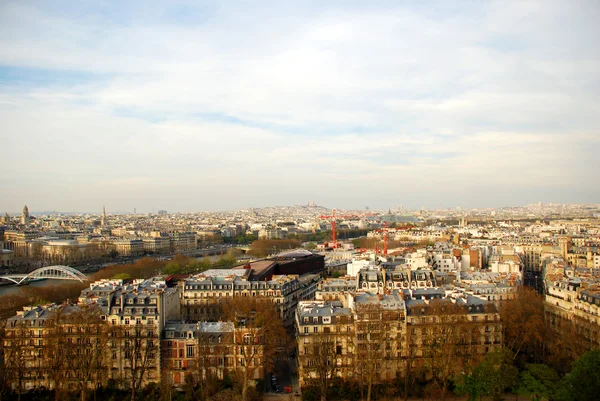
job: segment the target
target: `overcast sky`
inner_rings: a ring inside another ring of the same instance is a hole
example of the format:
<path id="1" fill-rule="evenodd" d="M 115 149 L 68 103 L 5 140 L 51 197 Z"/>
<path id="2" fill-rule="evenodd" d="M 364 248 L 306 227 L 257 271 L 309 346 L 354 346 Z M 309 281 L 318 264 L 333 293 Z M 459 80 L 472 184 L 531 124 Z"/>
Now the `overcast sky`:
<path id="1" fill-rule="evenodd" d="M 447 207 L 493 207 L 537 202 L 600 203 L 600 23 L 600 1 L 585 1 L 317 1 L 227 2 L 173 1 L 157 3 L 144 1 L 4 1 L 0 2 L 0 146 L 3 162 L 0 177 L 0 212 L 17 212 L 27 203 L 31 211 L 101 211 L 104 203 L 109 211 L 199 211 L 307 203 L 311 200 L 330 208 Z"/>

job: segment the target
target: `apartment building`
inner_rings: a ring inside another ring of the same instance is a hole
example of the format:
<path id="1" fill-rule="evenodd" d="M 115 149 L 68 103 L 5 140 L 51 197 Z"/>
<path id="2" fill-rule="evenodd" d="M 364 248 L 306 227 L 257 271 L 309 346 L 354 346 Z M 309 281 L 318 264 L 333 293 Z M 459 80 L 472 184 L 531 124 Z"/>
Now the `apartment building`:
<path id="1" fill-rule="evenodd" d="M 193 232 L 184 232 L 174 231 L 169 233 L 171 244 L 172 249 L 176 251 L 182 251 L 196 249 L 197 245 L 196 234 Z"/>
<path id="2" fill-rule="evenodd" d="M 427 364 L 436 363 L 442 358 L 454 358 L 453 366 L 459 367 L 473 359 L 480 358 L 488 352 L 502 344 L 502 328 L 498 312 L 493 304 L 473 296 L 459 296 L 455 298 L 444 298 L 444 292 L 431 289 L 418 289 L 380 294 L 374 293 L 351 293 L 338 296 L 338 300 L 300 301 L 296 314 L 296 328 L 300 385 L 313 385 L 326 376 L 360 381 L 368 377 L 376 383 L 392 379 L 403 374 L 409 369 L 415 374 L 426 376 L 433 368 Z"/>
<path id="3" fill-rule="evenodd" d="M 251 269 L 220 269 L 216 270 L 210 270 L 185 280 L 182 287 L 182 300 L 183 314 L 188 321 L 213 321 L 219 319 L 221 312 L 221 305 L 227 298 L 248 297 L 265 297 L 278 305 L 280 316 L 287 326 L 293 326 L 295 309 L 298 302 L 305 297 L 311 297 L 316 290 L 317 276 L 312 276 L 308 279 L 302 279 L 297 275 L 273 275 L 263 281 L 251 280 Z"/>
<path id="4" fill-rule="evenodd" d="M 170 251 L 171 247 L 171 241 L 169 237 L 158 236 L 158 237 L 143 238 L 142 240 L 143 244 L 143 248 L 144 252 L 149 253 L 166 253 Z"/>
<path id="5" fill-rule="evenodd" d="M 118 239 L 114 241 L 113 240 L 114 248 L 118 253 L 118 254 L 122 256 L 139 256 L 144 254 L 144 242 L 140 239 Z"/>
<path id="6" fill-rule="evenodd" d="M 177 321 L 168 321 L 165 327 L 161 344 L 163 377 L 172 385 L 176 387 L 184 385 L 187 380 L 195 383 L 213 378 L 221 380 L 228 374 L 245 368 L 247 357 L 248 347 L 256 347 L 256 352 L 253 353 L 250 363 L 256 367 L 249 375 L 250 379 L 255 380 L 263 378 L 265 373 L 262 348 L 262 344 L 256 343 L 249 332 L 242 327 L 235 327 L 233 322 L 211 322 L 185 323 Z"/>
<path id="7" fill-rule="evenodd" d="M 351 308 L 343 307 L 342 303 L 338 301 L 333 302 L 323 301 L 303 301 L 298 304 L 296 315 L 296 338 L 298 350 L 298 362 L 299 384 L 302 387 L 310 384 L 325 374 L 334 377 L 348 378 L 352 376 L 355 358 L 354 357 L 354 315 Z"/>
<path id="8" fill-rule="evenodd" d="M 235 364 L 234 325 L 230 322 L 217 322 L 185 323 L 178 321 L 168 321 L 165 326 L 161 343 L 163 377 L 174 386 L 183 386 L 186 382 L 186 378 L 195 382 L 213 377 L 221 379 L 225 376 L 228 368 L 232 368 Z"/>
<path id="9" fill-rule="evenodd" d="M 107 367 L 105 363 L 107 356 L 105 345 L 109 334 L 108 327 L 100 317 L 97 308 L 67 304 L 59 305 L 52 304 L 25 307 L 14 316 L 6 320 L 4 340 L 3 368 L 14 392 L 22 392 L 44 388 L 52 389 L 58 386 L 63 390 L 73 390 L 107 384 Z"/>
<path id="10" fill-rule="evenodd" d="M 148 280 L 135 280 L 131 283 L 126 283 L 121 280 L 103 280 L 90 284 L 90 288 L 82 291 L 79 299 L 81 303 L 94 304 L 98 305 L 102 311 L 102 318 L 109 324 L 111 335 L 107 349 L 110 354 L 108 365 L 108 377 L 118 383 L 129 383 L 142 387 L 148 383 L 160 380 L 160 338 L 167 320 L 178 319 L 180 314 L 180 297 L 178 288 L 168 288 L 165 283 L 158 278 Z"/>

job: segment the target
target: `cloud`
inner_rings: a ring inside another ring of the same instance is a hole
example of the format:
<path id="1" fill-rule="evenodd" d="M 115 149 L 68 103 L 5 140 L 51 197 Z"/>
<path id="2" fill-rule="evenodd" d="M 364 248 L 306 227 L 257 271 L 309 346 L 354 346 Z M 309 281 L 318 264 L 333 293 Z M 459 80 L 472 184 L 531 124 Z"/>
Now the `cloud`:
<path id="1" fill-rule="evenodd" d="M 0 201 L 0 209 L 16 210 L 36 191 L 15 186 L 14 179 L 39 189 L 41 208 L 91 209 L 97 197 L 110 196 L 118 204 L 136 203 L 139 210 L 150 210 L 153 198 L 162 200 L 169 209 L 195 210 L 246 206 L 246 198 L 253 206 L 303 202 L 308 198 L 339 207 L 390 206 L 390 202 L 428 206 L 521 204 L 543 194 L 549 201 L 597 199 L 598 192 L 586 183 L 599 166 L 593 155 L 598 149 L 600 59 L 596 19 L 600 8 L 593 2 L 543 2 L 489 2 L 449 7 L 446 2 L 432 3 L 429 8 L 393 4 L 334 4 L 275 3 L 259 8 L 245 4 L 178 2 L 175 8 L 149 7 L 133 1 L 119 11 L 117 4 L 83 3 L 74 9 L 62 10 L 37 2 L 6 3 L 0 13 L 0 100 L 0 116 L 5 128 L 2 139 L 13 151 L 7 156 L 11 199 Z M 54 182 L 60 184 L 65 197 L 48 196 Z M 498 195 L 498 188 L 510 188 L 511 195 Z M 176 202 L 162 191 L 186 198 Z M 136 185 L 123 184 L 133 177 Z M 563 195 L 571 190 L 578 198 Z"/>

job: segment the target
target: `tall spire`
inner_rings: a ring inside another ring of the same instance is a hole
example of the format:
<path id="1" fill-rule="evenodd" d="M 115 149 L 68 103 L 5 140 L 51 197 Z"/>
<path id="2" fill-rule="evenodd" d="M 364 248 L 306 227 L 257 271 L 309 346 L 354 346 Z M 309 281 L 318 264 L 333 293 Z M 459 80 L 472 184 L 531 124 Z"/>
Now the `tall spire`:
<path id="1" fill-rule="evenodd" d="M 106 223 L 106 212 L 105 205 L 103 205 L 103 213 L 101 221 L 101 225 L 104 226 Z"/>
<path id="2" fill-rule="evenodd" d="M 21 222 L 24 226 L 25 225 L 29 224 L 30 216 L 27 205 L 25 205 L 22 212 Z"/>

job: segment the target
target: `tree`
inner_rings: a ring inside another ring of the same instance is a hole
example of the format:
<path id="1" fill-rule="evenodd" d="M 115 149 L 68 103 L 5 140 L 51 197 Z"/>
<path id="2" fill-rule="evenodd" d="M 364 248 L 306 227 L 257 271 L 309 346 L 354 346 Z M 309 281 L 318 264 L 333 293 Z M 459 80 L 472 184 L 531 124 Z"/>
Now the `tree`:
<path id="1" fill-rule="evenodd" d="M 223 306 L 223 320 L 234 322 L 234 342 L 238 348 L 236 369 L 235 374 L 241 389 L 242 401 L 246 401 L 250 382 L 258 378 L 274 366 L 274 359 L 277 354 L 285 350 L 289 345 L 286 332 L 277 307 L 270 299 L 257 297 L 247 298 L 238 297 L 227 299 Z"/>
<path id="2" fill-rule="evenodd" d="M 54 311 L 47 323 L 47 330 L 45 338 L 44 356 L 45 368 L 48 378 L 53 384 L 55 401 L 60 401 L 62 389 L 66 381 L 68 370 L 68 361 L 67 354 L 69 350 L 67 347 L 67 342 L 64 333 L 63 319 L 64 317 L 64 308 L 60 307 Z"/>
<path id="3" fill-rule="evenodd" d="M 415 319 L 421 319 L 422 340 L 423 358 L 434 386 L 441 392 L 441 398 L 445 399 L 451 379 L 459 373 L 466 367 L 476 351 L 472 345 L 479 341 L 477 327 L 470 318 L 465 307 L 446 300 L 434 300 L 424 308 L 417 306 L 425 312 Z"/>
<path id="4" fill-rule="evenodd" d="M 0 401 L 1 401 L 4 394 L 10 392 L 9 386 L 10 382 L 10 376 L 9 371 L 6 370 L 7 366 L 4 365 L 5 361 L 0 359 L 0 363 L 2 363 L 3 369 L 0 369 Z M 0 358 L 4 358 L 5 354 L 5 345 L 6 333 L 5 329 L 6 321 L 0 319 Z"/>
<path id="5" fill-rule="evenodd" d="M 207 400 L 210 395 L 215 393 L 218 388 L 218 381 L 224 379 L 226 372 L 226 358 L 231 357 L 230 354 L 234 346 L 232 333 L 226 332 L 199 332 L 194 356 L 194 360 L 192 368 L 194 372 L 192 386 L 199 386 L 198 391 L 194 394 L 201 401 Z"/>
<path id="6" fill-rule="evenodd" d="M 549 366 L 541 364 L 527 364 L 524 371 L 520 374 L 519 392 L 532 395 L 532 400 L 537 401 L 541 400 L 542 398 L 551 399 L 556 391 L 557 386 L 560 381 L 560 378 L 557 372 Z"/>
<path id="7" fill-rule="evenodd" d="M 165 266 L 162 271 L 163 274 L 169 275 L 178 274 L 182 272 L 182 268 L 181 265 L 173 261 L 169 261 Z"/>
<path id="8" fill-rule="evenodd" d="M 25 325 L 26 321 L 22 320 L 9 322 L 12 326 L 10 332 L 6 333 L 4 345 L 4 372 L 13 390 L 16 386 L 17 400 L 20 401 L 23 390 L 23 380 L 26 374 L 29 375 L 29 366 L 28 362 L 30 358 L 26 350 L 27 344 L 28 331 Z M 14 326 L 15 330 L 11 330 Z"/>
<path id="9" fill-rule="evenodd" d="M 41 242 L 35 241 L 30 244 L 30 251 L 31 259 L 35 262 L 40 266 L 43 264 L 43 243 Z"/>
<path id="10" fill-rule="evenodd" d="M 138 391 L 149 378 L 148 370 L 158 368 L 158 360 L 159 340 L 153 326 L 145 327 L 149 325 L 137 325 L 133 326 L 121 326 L 110 328 L 122 345 L 123 357 L 123 362 L 125 370 L 125 379 L 129 384 L 131 392 L 131 401 L 135 401 L 136 396 Z"/>
<path id="11" fill-rule="evenodd" d="M 544 362 L 548 363 L 560 372 L 565 373 L 571 370 L 573 362 L 582 355 L 593 346 L 587 341 L 585 336 L 582 332 L 585 325 L 597 326 L 595 322 L 587 322 L 572 316 L 568 316 L 550 304 L 546 302 L 546 320 L 549 330 L 549 335 L 547 349 L 547 354 Z"/>
<path id="12" fill-rule="evenodd" d="M 274 240 L 260 239 L 253 242 L 250 246 L 249 254 L 256 257 L 264 257 L 270 254 L 281 252 L 281 250 L 298 248 L 300 245 L 300 241 L 296 240 Z"/>
<path id="13" fill-rule="evenodd" d="M 491 396 L 494 401 L 499 401 L 506 390 L 514 386 L 518 379 L 518 370 L 514 365 L 514 358 L 512 352 L 505 348 L 500 348 L 489 353 L 485 356 L 483 361 L 474 370 L 473 378 L 482 383 L 484 394 Z"/>
<path id="14" fill-rule="evenodd" d="M 63 332 L 66 337 L 66 346 L 64 350 L 67 357 L 69 370 L 74 378 L 80 393 L 80 401 L 85 401 L 89 392 L 88 383 L 94 383 L 94 391 L 105 381 L 106 373 L 106 357 L 108 341 L 108 326 L 105 321 L 101 319 L 102 312 L 96 305 L 90 306 L 84 305 L 75 307 L 67 306 L 68 310 L 61 325 L 64 326 Z"/>
<path id="15" fill-rule="evenodd" d="M 571 401 L 588 401 L 597 400 L 600 393 L 600 349 L 596 349 L 584 353 L 578 360 L 573 363 L 573 367 L 571 373 L 566 376 L 565 380 L 561 383 L 561 387 L 559 393 L 559 398 Z"/>
<path id="16" fill-rule="evenodd" d="M 356 334 L 357 342 L 355 352 L 357 363 L 355 364 L 357 377 L 361 386 L 361 390 L 366 385 L 366 401 L 371 401 L 372 395 L 373 385 L 379 383 L 381 379 L 381 374 L 384 369 L 384 365 L 386 361 L 385 354 L 385 340 L 387 334 L 383 325 L 383 308 L 380 303 L 373 303 L 368 302 L 356 304 Z"/>
<path id="17" fill-rule="evenodd" d="M 544 343 L 549 333 L 544 317 L 544 299 L 532 289 L 522 286 L 518 288 L 515 299 L 503 303 L 499 310 L 503 326 L 503 337 L 505 346 L 513 352 L 515 357 L 524 352 L 536 360 L 541 360 L 544 350 Z"/>
<path id="18" fill-rule="evenodd" d="M 308 355 L 307 371 L 313 378 L 312 380 L 319 390 L 321 400 L 325 401 L 327 396 L 327 392 L 332 381 L 336 375 L 338 368 L 338 362 L 342 356 L 340 350 L 339 354 L 336 349 L 337 342 L 336 333 L 332 332 L 329 327 L 319 327 L 320 331 L 310 336 L 311 344 L 306 346 Z"/>
<path id="19" fill-rule="evenodd" d="M 474 401 L 481 398 L 485 393 L 486 389 L 485 388 L 484 377 L 482 377 L 482 369 L 476 369 L 468 374 L 463 374 L 455 378 L 455 393 L 460 396 L 464 395 L 468 395 L 468 401 Z"/>

